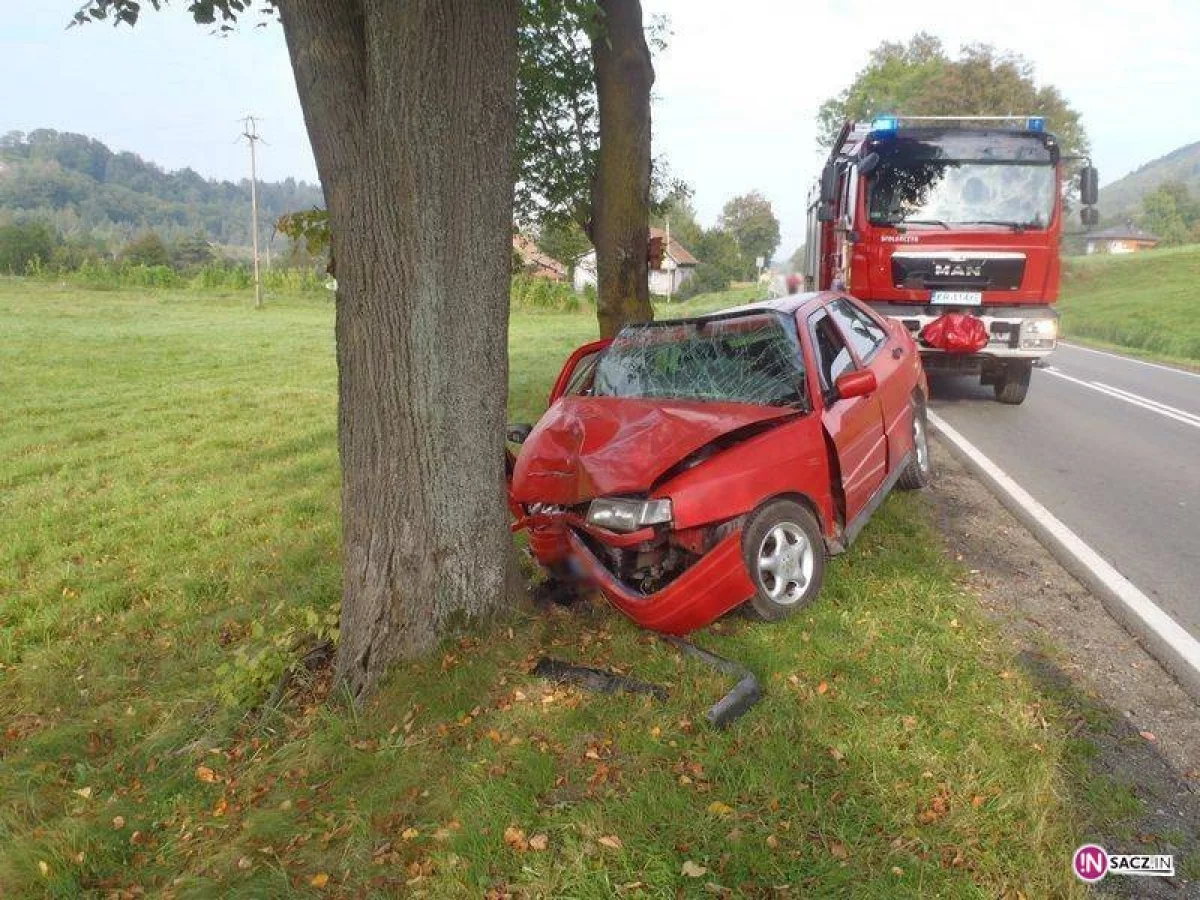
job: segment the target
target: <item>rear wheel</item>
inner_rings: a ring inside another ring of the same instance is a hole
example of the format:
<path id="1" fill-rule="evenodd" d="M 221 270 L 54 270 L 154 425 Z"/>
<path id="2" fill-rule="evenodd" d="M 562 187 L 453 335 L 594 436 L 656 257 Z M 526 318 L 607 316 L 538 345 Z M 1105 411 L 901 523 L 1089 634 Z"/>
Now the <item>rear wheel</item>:
<path id="1" fill-rule="evenodd" d="M 750 609 L 757 617 L 766 621 L 777 621 L 810 604 L 819 592 L 823 583 L 825 556 L 821 532 L 813 515 L 801 504 L 788 500 L 776 500 L 768 503 L 752 516 L 743 534 L 743 553 L 747 569 L 757 589 L 749 604 Z"/>
<path id="2" fill-rule="evenodd" d="M 1032 370 L 1032 361 L 1026 360 L 1007 361 L 997 378 L 993 386 L 996 399 L 1003 403 L 1015 405 L 1021 404 L 1025 400 L 1030 382 Z"/>
<path id="3" fill-rule="evenodd" d="M 927 487 L 932 481 L 933 474 L 930 450 L 928 442 L 927 419 L 924 404 L 914 399 L 912 406 L 912 432 L 914 449 L 912 457 L 897 482 L 899 487 L 906 490 L 914 490 Z"/>

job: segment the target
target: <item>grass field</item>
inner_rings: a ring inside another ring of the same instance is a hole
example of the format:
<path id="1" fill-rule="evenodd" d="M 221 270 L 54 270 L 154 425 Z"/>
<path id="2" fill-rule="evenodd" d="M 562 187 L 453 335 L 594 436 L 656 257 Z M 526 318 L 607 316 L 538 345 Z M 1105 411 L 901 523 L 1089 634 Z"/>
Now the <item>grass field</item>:
<path id="1" fill-rule="evenodd" d="M 1070 258 L 1065 268 L 1064 286 L 1059 306 L 1064 337 L 1084 339 L 1161 358 L 1193 364 L 1200 363 L 1200 318 L 1196 314 L 1196 286 L 1200 281 L 1200 245 L 1126 254 Z"/>
<path id="2" fill-rule="evenodd" d="M 246 294 L 81 292 L 12 280 L 0 283 L 0 896 L 316 896 L 545 897 L 808 896 L 998 898 L 1083 896 L 1069 872 L 1069 853 L 1092 827 L 1135 812 L 1129 792 L 1089 773 L 1086 742 L 1058 703 L 1028 680 L 940 550 L 919 495 L 891 498 L 851 552 L 832 563 L 827 590 L 813 609 L 777 627 L 731 618 L 699 636 L 701 644 L 753 665 L 768 689 L 763 703 L 727 733 L 709 730 L 702 714 L 729 684 L 602 609 L 587 619 L 515 609 L 490 632 L 451 640 L 431 663 L 403 667 L 366 709 L 345 708 L 320 674 L 272 709 L 254 709 L 270 691 L 295 637 L 335 612 L 339 589 L 332 305 L 322 298 L 277 298 L 255 313 Z M 596 330 L 587 314 L 516 314 L 511 329 L 513 419 L 535 419 L 562 356 Z M 541 653 L 626 670 L 671 687 L 668 702 L 576 693 L 535 681 L 526 672 Z M 696 299 L 684 312 L 707 307 L 741 297 Z"/>

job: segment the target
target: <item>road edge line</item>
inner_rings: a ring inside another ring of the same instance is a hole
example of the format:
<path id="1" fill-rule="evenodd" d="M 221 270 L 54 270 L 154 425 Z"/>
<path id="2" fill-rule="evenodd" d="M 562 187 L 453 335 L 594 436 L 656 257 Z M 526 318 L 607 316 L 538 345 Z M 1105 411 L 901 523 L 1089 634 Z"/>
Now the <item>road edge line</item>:
<path id="1" fill-rule="evenodd" d="M 1105 608 L 1175 679 L 1195 699 L 1200 702 L 1200 643 L 1156 604 L 961 434 L 932 411 L 927 411 L 928 420 L 951 451 L 1043 545 L 1069 572 L 1097 595 Z"/>

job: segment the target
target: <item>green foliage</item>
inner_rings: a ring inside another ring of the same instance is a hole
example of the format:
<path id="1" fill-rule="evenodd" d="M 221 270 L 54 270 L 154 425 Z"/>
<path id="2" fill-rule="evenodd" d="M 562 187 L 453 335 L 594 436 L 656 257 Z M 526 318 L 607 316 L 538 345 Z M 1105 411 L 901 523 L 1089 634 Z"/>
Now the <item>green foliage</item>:
<path id="1" fill-rule="evenodd" d="M 232 657 L 216 667 L 214 682 L 218 696 L 227 706 L 243 708 L 260 704 L 296 664 L 299 655 L 326 642 L 336 646 L 340 638 L 339 619 L 340 602 L 336 602 L 327 608 L 317 608 L 311 605 L 289 606 L 283 603 L 277 604 L 268 620 L 256 620 L 251 623 L 248 640 L 235 649 Z"/>
<path id="2" fill-rule="evenodd" d="M 207 180 L 189 168 L 169 173 L 131 153 L 116 153 L 98 141 L 82 135 L 41 129 L 29 133 L 11 132 L 0 139 L 0 158 L 7 167 L 0 184 L 0 205 L 18 221 L 41 220 L 62 234 L 85 234 L 116 249 L 140 230 L 154 230 L 168 242 L 186 240 L 202 233 L 210 242 L 247 247 L 251 242 L 249 223 L 250 187 L 248 179 L 238 183 Z M 260 241 L 270 240 L 272 221 L 289 210 L 308 208 L 324 202 L 320 187 L 290 178 L 278 183 L 259 182 L 259 199 L 262 222 Z"/>
<path id="3" fill-rule="evenodd" d="M 202 232 L 197 232 L 190 235 L 183 236 L 175 241 L 170 250 L 171 257 L 176 267 L 187 270 L 194 269 L 208 264 L 214 261 L 215 255 L 207 238 Z"/>
<path id="4" fill-rule="evenodd" d="M 701 231 L 694 245 L 689 249 L 702 262 L 715 267 L 727 281 L 744 280 L 748 277 L 745 261 L 737 241 L 732 234 L 718 227 Z"/>
<path id="5" fill-rule="evenodd" d="M 511 305 L 513 309 L 564 312 L 574 312 L 580 310 L 580 297 L 569 284 L 540 277 L 521 274 L 512 278 L 511 295 Z"/>
<path id="6" fill-rule="evenodd" d="M 171 266 L 171 258 L 166 246 L 161 237 L 153 231 L 147 231 L 140 234 L 122 249 L 119 258 L 122 263 L 130 266 L 167 267 Z"/>
<path id="7" fill-rule="evenodd" d="M 32 263 L 45 264 L 52 259 L 56 243 L 56 235 L 48 225 L 42 222 L 32 222 L 25 224 L 16 224 L 0 226 L 0 274 L 24 274 Z"/>
<path id="8" fill-rule="evenodd" d="M 748 194 L 733 198 L 725 204 L 717 226 L 730 234 L 736 241 L 741 255 L 744 277 L 753 277 L 756 273 L 756 257 L 761 256 L 769 262 L 780 242 L 780 226 L 769 201 L 759 191 L 753 191 Z"/>
<path id="9" fill-rule="evenodd" d="M 538 236 L 537 244 L 541 251 L 571 268 L 577 259 L 587 253 L 593 246 L 581 226 L 573 220 L 563 221 L 551 220 L 542 227 Z"/>
<path id="10" fill-rule="evenodd" d="M 1035 84 L 1033 65 L 1018 54 L 1000 51 L 987 44 L 963 45 L 957 58 L 950 57 L 939 39 L 921 31 L 906 43 L 885 41 L 869 53 L 868 63 L 844 91 L 822 104 L 818 114 L 819 144 L 829 148 L 845 119 L 864 120 L 879 114 L 920 115 L 1043 115 L 1047 121 L 1047 127 L 1057 135 L 1066 154 L 1086 154 L 1089 144 L 1079 116 L 1055 87 Z"/>
<path id="11" fill-rule="evenodd" d="M 692 277 L 685 281 L 678 290 L 677 297 L 680 301 L 687 301 L 700 294 L 708 293 L 721 292 L 728 289 L 730 282 L 729 276 L 717 266 L 703 261 L 696 268 Z"/>
<path id="12" fill-rule="evenodd" d="M 1180 147 L 1161 157 L 1144 164 L 1136 170 L 1106 185 L 1101 189 L 1099 206 L 1104 222 L 1113 223 L 1123 223 L 1141 212 L 1143 198 L 1163 184 L 1182 183 L 1192 196 L 1200 196 L 1200 140 Z"/>
<path id="13" fill-rule="evenodd" d="M 1143 197 L 1142 204 L 1143 210 L 1141 223 L 1144 228 L 1159 237 L 1163 246 L 1175 246 L 1200 240 L 1200 200 L 1191 196 L 1186 184 L 1181 182 L 1167 182 Z"/>

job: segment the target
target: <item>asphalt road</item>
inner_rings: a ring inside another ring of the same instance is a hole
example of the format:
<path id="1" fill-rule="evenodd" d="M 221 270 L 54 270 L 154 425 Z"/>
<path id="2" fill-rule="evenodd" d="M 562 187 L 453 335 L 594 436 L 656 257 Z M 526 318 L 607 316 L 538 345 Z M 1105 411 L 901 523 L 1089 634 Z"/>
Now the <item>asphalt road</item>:
<path id="1" fill-rule="evenodd" d="M 1018 407 L 994 402 L 991 388 L 981 388 L 975 378 L 931 377 L 932 408 L 1195 637 L 1200 638 L 1200 375 L 1062 344 L 1034 373 L 1027 400 Z"/>

